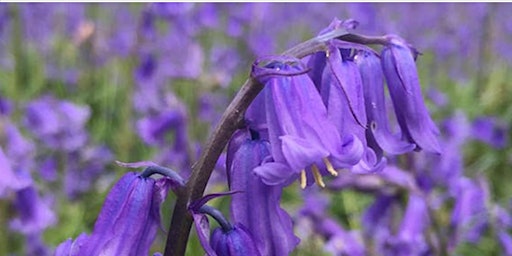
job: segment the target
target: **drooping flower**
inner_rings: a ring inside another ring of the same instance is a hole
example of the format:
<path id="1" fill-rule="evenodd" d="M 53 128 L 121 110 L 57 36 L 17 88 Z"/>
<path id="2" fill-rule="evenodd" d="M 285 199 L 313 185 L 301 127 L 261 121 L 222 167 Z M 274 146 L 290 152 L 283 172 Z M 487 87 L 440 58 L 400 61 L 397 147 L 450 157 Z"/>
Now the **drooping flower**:
<path id="1" fill-rule="evenodd" d="M 217 254 L 219 256 L 238 256 L 255 255 L 253 256 L 261 255 L 257 249 L 253 239 L 249 234 L 250 232 L 242 225 L 234 225 L 231 230 L 224 230 L 220 228 L 215 229 L 212 234 L 210 243 L 213 249 Z"/>
<path id="2" fill-rule="evenodd" d="M 79 250 L 79 255 L 147 255 L 155 236 L 160 223 L 160 205 L 164 199 L 161 189 L 166 190 L 169 186 L 158 186 L 154 179 L 131 172 L 126 174 L 116 183 L 107 196 L 104 204 L 96 222 L 92 233 L 83 244 Z"/>
<path id="3" fill-rule="evenodd" d="M 380 172 L 386 163 L 386 159 L 381 155 L 377 156 L 372 148 L 368 147 L 366 139 L 367 120 L 362 79 L 357 66 L 354 62 L 349 49 L 338 49 L 334 42 L 329 44 L 328 50 L 327 63 L 323 73 L 320 91 L 324 104 L 326 105 L 329 119 L 335 124 L 338 130 L 344 137 L 344 139 L 351 138 L 357 141 L 362 145 L 364 152 L 362 158 L 350 169 L 355 173 Z"/>
<path id="4" fill-rule="evenodd" d="M 236 193 L 237 191 L 207 195 L 200 199 L 193 202 L 189 205 L 189 210 L 193 217 L 196 230 L 201 244 L 208 256 L 239 256 L 252 255 L 257 256 L 261 255 L 251 234 L 243 224 L 239 223 L 230 223 L 219 210 L 206 204 L 210 200 L 217 197 Z M 208 219 L 205 215 L 209 215 L 217 221 L 220 227 L 215 229 L 210 236 L 210 228 Z"/>
<path id="5" fill-rule="evenodd" d="M 402 38 L 394 35 L 387 36 L 388 43 L 381 52 L 382 66 L 399 124 L 403 135 L 406 140 L 417 145 L 417 150 L 422 149 L 429 152 L 436 153 L 440 153 L 441 151 L 438 139 L 439 131 L 430 116 L 423 100 L 415 60 L 416 50 L 408 45 Z"/>
<path id="6" fill-rule="evenodd" d="M 253 136 L 245 136 L 245 134 L 236 134 L 246 139 L 240 144 L 236 138 L 232 140 L 234 145 L 230 144 L 228 154 L 228 159 L 232 161 L 229 165 L 228 173 L 230 190 L 235 191 L 242 191 L 242 193 L 232 195 L 231 208 L 232 217 L 234 222 L 239 223 L 246 227 L 248 231 L 252 236 L 258 248 L 262 255 L 288 255 L 297 245 L 299 241 L 293 232 L 292 219 L 285 210 L 280 207 L 280 200 L 283 187 L 278 185 L 274 186 L 270 186 L 263 183 L 259 177 L 254 174 L 253 169 L 270 157 L 270 147 L 268 142 L 259 139 L 259 134 L 252 132 Z"/>
<path id="7" fill-rule="evenodd" d="M 321 186 L 325 186 L 321 175 L 329 173 L 333 175 L 338 175 L 333 167 L 344 167 L 352 165 L 358 162 L 362 154 L 362 147 L 352 139 L 344 140 L 343 141 L 334 124 L 327 118 L 327 111 L 314 85 L 302 66 L 299 60 L 281 57 L 277 57 L 264 67 L 259 66 L 257 61 L 253 66 L 252 76 L 259 80 L 265 87 L 262 92 L 264 98 L 263 103 L 265 107 L 265 118 L 272 155 L 274 162 L 265 163 L 254 170 L 262 178 L 263 182 L 269 185 L 286 184 L 294 180 L 300 175 L 301 187 L 305 187 L 309 184 L 308 179 L 314 178 L 315 182 Z"/>
<path id="8" fill-rule="evenodd" d="M 376 152 L 378 156 L 382 156 L 382 150 L 391 154 L 402 154 L 413 150 L 415 145 L 401 140 L 394 134 L 390 130 L 386 108 L 384 89 L 384 78 L 379 58 L 374 53 L 366 51 L 359 51 L 354 60 L 358 66 L 361 76 L 364 92 L 365 107 L 368 126 L 366 132 L 366 136 L 370 145 Z"/>

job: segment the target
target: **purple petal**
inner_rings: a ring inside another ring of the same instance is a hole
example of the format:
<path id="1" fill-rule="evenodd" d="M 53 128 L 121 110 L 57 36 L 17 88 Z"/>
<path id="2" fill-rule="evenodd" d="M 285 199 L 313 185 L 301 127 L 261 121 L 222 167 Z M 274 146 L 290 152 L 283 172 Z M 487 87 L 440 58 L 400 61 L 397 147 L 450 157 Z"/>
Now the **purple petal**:
<path id="1" fill-rule="evenodd" d="M 280 200 L 283 186 L 271 186 L 264 184 L 260 178 L 253 173 L 253 169 L 258 166 L 269 154 L 268 143 L 263 141 L 256 141 L 247 141 L 240 146 L 233 157 L 233 162 L 232 167 L 229 171 L 232 189 L 244 191 L 244 193 L 233 195 L 231 203 L 231 210 L 234 222 L 240 223 L 248 229 L 262 255 L 287 255 L 298 245 L 298 241 L 293 232 L 292 218 L 280 206 Z"/>
<path id="2" fill-rule="evenodd" d="M 313 145 L 308 141 L 304 139 L 288 135 L 280 137 L 282 144 L 282 151 L 286 160 L 289 164 L 293 170 L 303 170 L 308 166 L 312 164 L 311 159 L 317 159 L 319 160 L 329 155 L 329 152 L 322 148 L 318 148 Z"/>
<path id="3" fill-rule="evenodd" d="M 215 229 L 212 235 L 211 244 L 217 255 L 222 256 L 239 256 L 252 255 L 257 256 L 261 255 L 256 246 L 251 236 L 246 228 L 242 225 L 235 225 L 233 229 L 227 232 L 225 232 L 219 228 Z"/>
<path id="4" fill-rule="evenodd" d="M 116 183 L 107 196 L 101 211 L 96 222 L 92 233 L 80 251 L 81 255 L 115 254 L 118 255 L 147 255 L 155 237 L 160 221 L 155 211 L 159 209 L 159 205 L 162 199 L 160 196 L 154 197 L 160 193 L 155 191 L 155 181 L 150 178 L 143 178 L 135 173 L 127 173 Z"/>
<path id="5" fill-rule="evenodd" d="M 389 36 L 389 44 L 382 50 L 382 65 L 399 124 L 403 133 L 408 141 L 416 143 L 418 147 L 433 153 L 439 153 L 441 152 L 438 140 L 439 131 L 435 124 L 432 120 L 424 103 L 414 58 L 411 50 L 402 39 L 396 36 Z"/>
<path id="6" fill-rule="evenodd" d="M 289 183 L 291 179 L 295 179 L 297 174 L 297 173 L 293 171 L 286 165 L 280 163 L 274 162 L 267 162 L 258 167 L 254 168 L 254 173 L 260 177 L 264 183 L 270 186 L 277 185 L 281 185 Z"/>
<path id="7" fill-rule="evenodd" d="M 356 56 L 355 61 L 359 67 L 364 88 L 365 107 L 370 130 L 367 130 L 367 134 L 373 138 L 383 150 L 391 154 L 402 154 L 413 150 L 415 146 L 414 144 L 401 140 L 390 132 L 389 127 L 386 110 L 384 87 L 384 78 L 379 58 L 374 54 L 367 52 L 361 52 Z"/>

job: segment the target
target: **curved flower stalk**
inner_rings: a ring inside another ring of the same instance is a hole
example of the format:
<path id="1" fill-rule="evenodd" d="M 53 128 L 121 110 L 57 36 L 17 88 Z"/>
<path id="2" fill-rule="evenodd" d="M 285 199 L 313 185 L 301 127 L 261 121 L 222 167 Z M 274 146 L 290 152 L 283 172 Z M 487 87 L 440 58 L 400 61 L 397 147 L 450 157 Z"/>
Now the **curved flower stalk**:
<path id="1" fill-rule="evenodd" d="M 262 255 L 288 255 L 298 244 L 299 240 L 294 234 L 293 230 L 292 219 L 285 210 L 280 207 L 280 200 L 283 187 L 279 185 L 271 186 L 264 184 L 259 177 L 254 174 L 253 170 L 264 161 L 267 161 L 270 156 L 270 146 L 268 142 L 259 139 L 259 134 L 251 131 L 252 137 L 246 135 L 250 132 L 247 131 L 237 134 L 246 140 L 241 143 L 237 143 L 238 139 L 231 140 L 234 142 L 229 144 L 228 159 L 232 161 L 229 165 L 228 173 L 230 190 L 239 191 L 243 193 L 233 194 L 231 204 L 232 220 L 245 226 L 254 239 L 257 246 Z"/>
<path id="2" fill-rule="evenodd" d="M 264 67 L 258 66 L 258 62 L 253 65 L 252 76 L 260 81 L 265 87 L 262 92 L 264 100 L 268 137 L 274 162 L 265 163 L 254 170 L 267 185 L 288 184 L 300 176 L 300 184 L 303 189 L 314 180 L 320 186 L 325 186 L 322 176 L 326 174 L 337 175 L 334 167 L 348 166 L 358 162 L 362 154 L 362 147 L 353 140 L 347 140 L 343 141 L 335 126 L 328 118 L 326 109 L 319 94 L 300 61 L 293 58 L 275 57 Z"/>
<path id="3" fill-rule="evenodd" d="M 441 149 L 438 140 L 439 131 L 435 124 L 432 120 L 424 103 L 421 91 L 415 60 L 416 50 L 408 45 L 402 38 L 390 34 L 387 38 L 387 44 L 382 51 L 381 55 L 382 61 L 382 66 L 394 107 L 397 118 L 399 124 L 403 135 L 406 140 L 417 145 L 417 150 L 423 149 L 423 150 L 434 153 L 440 153 Z"/>

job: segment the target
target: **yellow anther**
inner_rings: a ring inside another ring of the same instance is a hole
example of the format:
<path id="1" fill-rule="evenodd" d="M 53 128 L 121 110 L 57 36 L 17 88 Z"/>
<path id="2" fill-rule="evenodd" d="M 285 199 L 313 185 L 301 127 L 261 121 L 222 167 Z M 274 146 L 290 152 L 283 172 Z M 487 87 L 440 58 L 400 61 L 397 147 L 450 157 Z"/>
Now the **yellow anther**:
<path id="1" fill-rule="evenodd" d="M 323 188 L 325 187 L 325 183 L 323 181 L 322 177 L 318 168 L 314 163 L 311 168 L 313 173 L 314 179 L 316 184 Z"/>
<path id="2" fill-rule="evenodd" d="M 324 158 L 322 159 L 326 167 L 328 172 L 333 176 L 338 176 L 338 172 L 335 170 L 330 162 L 327 158 Z"/>
<path id="3" fill-rule="evenodd" d="M 305 189 L 307 184 L 306 170 L 305 172 L 304 168 L 302 171 L 301 169 L 300 178 L 300 187 L 303 189 Z"/>

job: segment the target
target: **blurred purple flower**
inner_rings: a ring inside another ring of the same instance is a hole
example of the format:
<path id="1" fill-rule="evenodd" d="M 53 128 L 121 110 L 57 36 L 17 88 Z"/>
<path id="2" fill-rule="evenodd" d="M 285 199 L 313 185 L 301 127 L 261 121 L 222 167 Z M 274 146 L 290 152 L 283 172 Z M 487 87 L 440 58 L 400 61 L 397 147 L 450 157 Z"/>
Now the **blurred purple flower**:
<path id="1" fill-rule="evenodd" d="M 479 180 L 478 183 L 465 177 L 461 177 L 456 185 L 456 190 L 454 191 L 455 203 L 451 218 L 450 228 L 454 229 L 452 240 L 452 244 L 457 244 L 463 241 L 468 241 L 473 243 L 477 243 L 485 230 L 488 224 L 489 219 L 488 212 L 486 208 L 486 204 L 489 199 L 487 193 L 483 187 L 483 180 Z"/>
<path id="2" fill-rule="evenodd" d="M 86 144 L 88 137 L 87 133 L 85 129 L 85 125 L 90 116 L 90 109 L 86 106 L 80 106 L 67 101 L 60 101 L 50 96 L 46 96 L 32 102 L 28 105 L 25 118 L 25 124 L 30 131 L 50 149 L 58 149 L 66 151 L 73 151 L 78 149 Z"/>
<path id="3" fill-rule="evenodd" d="M 220 119 L 224 110 L 229 103 L 229 99 L 226 97 L 225 93 L 216 93 L 208 92 L 201 95 L 199 99 L 199 112 L 198 116 L 201 120 L 206 122 L 210 124 L 210 127 L 216 127 L 217 123 Z"/>
<path id="4" fill-rule="evenodd" d="M 5 153 L 11 162 L 12 168 L 16 171 L 26 171 L 31 169 L 33 164 L 33 160 L 35 152 L 35 148 L 34 144 L 23 136 L 18 128 L 13 124 L 8 121 L 4 123 L 5 131 L 5 137 L 7 141 L 5 149 Z"/>
<path id="5" fill-rule="evenodd" d="M 20 190 L 27 186 L 31 183 L 29 180 L 18 177 L 15 171 L 14 171 L 10 162 L 6 155 L 4 153 L 2 148 L 0 146 L 0 177 L 2 177 L 0 180 L 0 198 L 4 197 L 8 191 L 13 191 Z"/>
<path id="6" fill-rule="evenodd" d="M 383 194 L 378 194 L 374 201 L 364 212 L 361 220 L 364 239 L 367 240 L 373 240 L 374 251 L 383 253 L 387 247 L 386 243 L 391 236 L 392 238 L 392 229 L 391 231 L 396 205 L 396 198 L 397 197 Z"/>
<path id="7" fill-rule="evenodd" d="M 427 93 L 427 97 L 436 105 L 440 107 L 444 107 L 448 105 L 449 101 L 448 97 L 441 91 L 434 87 L 430 87 Z"/>
<path id="8" fill-rule="evenodd" d="M 269 186 L 263 183 L 259 177 L 254 174 L 253 169 L 261 164 L 266 158 L 270 157 L 270 147 L 268 142 L 255 138 L 251 139 L 246 139 L 240 146 L 230 145 L 229 158 L 232 162 L 229 170 L 229 183 L 231 191 L 242 191 L 244 192 L 232 195 L 231 206 L 231 213 L 234 222 L 244 225 L 252 236 L 258 248 L 259 252 L 263 255 L 288 255 L 297 245 L 299 241 L 293 232 L 292 220 L 286 211 L 280 207 L 280 200 L 283 187 L 278 185 L 274 186 Z"/>
<path id="9" fill-rule="evenodd" d="M 219 84 L 220 86 L 224 88 L 228 87 L 230 83 L 233 78 L 233 74 L 235 74 L 239 71 L 240 65 L 241 60 L 238 52 L 233 48 L 222 45 L 223 46 L 214 46 L 211 52 L 209 60 L 210 66 L 210 72 L 215 84 Z"/>
<path id="10" fill-rule="evenodd" d="M 105 172 L 105 168 L 107 164 L 111 163 L 113 156 L 111 151 L 105 146 L 89 146 L 79 151 L 72 152 L 67 155 L 68 161 L 67 172 L 65 173 L 64 184 L 64 189 L 68 198 L 75 199 L 85 192 L 91 189 L 93 183 L 101 174 Z"/>
<path id="11" fill-rule="evenodd" d="M 308 219 L 313 227 L 314 232 L 326 239 L 325 250 L 333 255 L 350 255 L 359 256 L 366 255 L 365 249 L 358 233 L 344 230 L 342 226 L 336 221 L 327 215 L 328 209 L 328 198 L 324 197 L 317 191 L 311 189 L 304 192 L 305 194 L 305 202 L 298 215 Z"/>
<path id="12" fill-rule="evenodd" d="M 508 129 L 505 125 L 495 118 L 491 117 L 478 117 L 473 121 L 472 125 L 472 129 L 471 135 L 476 139 L 484 142 L 496 148 L 503 148 L 507 145 L 508 135 L 507 137 Z"/>
<path id="13" fill-rule="evenodd" d="M 46 181 L 55 181 L 58 177 L 57 167 L 57 163 L 55 159 L 53 157 L 49 157 L 41 161 L 39 169 L 39 172 L 42 178 Z"/>
<path id="14" fill-rule="evenodd" d="M 438 141 L 439 131 L 435 124 L 432 120 L 424 103 L 421 91 L 415 60 L 416 50 L 408 45 L 402 38 L 391 34 L 388 38 L 388 45 L 385 46 L 381 54 L 383 69 L 393 103 L 398 122 L 405 139 L 417 145 L 417 149 L 423 149 L 426 151 L 434 153 L 441 153 L 441 148 Z"/>
<path id="15" fill-rule="evenodd" d="M 499 231 L 498 235 L 498 239 L 503 249 L 503 255 L 512 255 L 512 238 L 508 232 L 504 231 Z"/>
<path id="16" fill-rule="evenodd" d="M 197 8 L 198 10 L 197 16 L 199 20 L 198 21 L 200 25 L 201 26 L 210 29 L 212 29 L 218 26 L 219 20 L 220 18 L 219 13 L 220 9 L 218 3 L 201 3 L 199 7 Z"/>
<path id="17" fill-rule="evenodd" d="M 470 125 L 467 120 L 465 114 L 461 112 L 457 112 L 443 122 L 443 127 L 444 135 L 442 140 L 443 144 L 441 155 L 433 154 L 419 154 L 414 168 L 421 173 L 423 179 L 431 179 L 427 181 L 432 183 L 428 189 L 424 186 L 424 190 L 429 190 L 434 186 L 443 186 L 452 191 L 457 187 L 457 183 L 464 171 L 464 163 L 463 159 L 462 148 L 467 141 L 470 135 L 471 129 Z"/>
<path id="18" fill-rule="evenodd" d="M 33 185 L 21 189 L 16 192 L 16 197 L 14 203 L 14 205 L 18 212 L 18 217 L 14 218 L 10 223 L 10 228 L 16 231 L 27 235 L 40 233 L 45 229 L 55 224 L 57 220 L 54 212 L 53 212 L 49 203 L 45 198 L 41 198 Z"/>
<path id="19" fill-rule="evenodd" d="M 149 145 L 162 145 L 167 144 L 166 137 L 170 131 L 175 130 L 175 142 L 181 148 L 185 147 L 187 138 L 186 127 L 186 121 L 187 119 L 185 109 L 181 106 L 163 111 L 156 115 L 151 117 L 146 117 L 137 121 L 137 130 L 139 135 L 143 140 L 143 141 Z"/>
<path id="20" fill-rule="evenodd" d="M 128 6 L 123 4 L 116 4 L 110 9 L 115 10 L 112 14 L 114 20 L 114 24 L 109 25 L 116 29 L 112 29 L 112 34 L 110 35 L 108 44 L 110 49 L 109 54 L 116 54 L 122 57 L 127 57 L 134 50 L 133 48 L 137 41 L 137 33 L 136 35 L 137 27 L 137 18 L 135 14 L 131 12 Z M 112 3 L 109 5 L 114 5 Z"/>
<path id="21" fill-rule="evenodd" d="M 50 254 L 50 249 L 44 242 L 42 238 L 42 233 L 37 233 L 35 234 L 31 234 L 27 235 L 25 242 L 25 250 L 26 255 L 48 256 L 52 254 Z"/>
<path id="22" fill-rule="evenodd" d="M 341 255 L 362 256 L 366 255 L 365 247 L 362 240 L 355 231 L 346 231 L 333 219 L 326 218 L 321 220 L 315 225 L 319 225 L 318 229 L 322 229 L 326 238 L 327 238 L 327 242 L 325 246 L 325 250 L 333 255 Z"/>
<path id="23" fill-rule="evenodd" d="M 425 201 L 421 196 L 411 193 L 409 196 L 409 200 L 398 233 L 388 241 L 391 246 L 391 254 L 388 255 L 430 255 L 429 251 L 430 249 L 424 234 L 425 229 L 428 227 L 429 223 L 428 207 Z"/>
<path id="24" fill-rule="evenodd" d="M 201 75 L 203 69 L 204 53 L 202 48 L 197 41 L 192 38 L 182 37 L 178 37 L 173 33 L 171 33 L 162 39 L 161 46 L 163 51 L 160 55 L 160 62 L 162 66 L 162 73 L 166 76 L 173 78 L 196 79 Z"/>
<path id="25" fill-rule="evenodd" d="M 0 98 L 0 116 L 4 115 L 7 116 L 12 112 L 12 105 L 11 101 L 5 98 L 1 97 Z"/>

